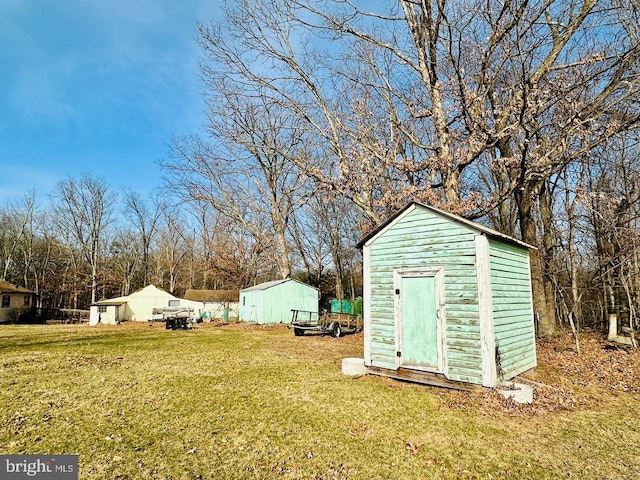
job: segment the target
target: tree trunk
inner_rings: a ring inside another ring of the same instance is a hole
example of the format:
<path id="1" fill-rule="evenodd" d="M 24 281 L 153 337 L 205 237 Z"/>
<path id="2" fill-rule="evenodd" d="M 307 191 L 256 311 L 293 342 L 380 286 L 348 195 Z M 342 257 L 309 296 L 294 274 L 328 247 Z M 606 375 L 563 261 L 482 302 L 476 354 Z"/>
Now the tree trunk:
<path id="1" fill-rule="evenodd" d="M 544 256 L 537 234 L 535 221 L 533 217 L 534 196 L 529 189 L 524 189 L 516 193 L 522 240 L 531 245 L 540 247 L 538 249 L 530 251 L 531 275 L 534 315 L 537 322 L 537 331 L 539 336 L 546 337 L 552 336 L 556 331 L 556 314 L 553 302 L 553 297 L 549 298 L 549 290 L 546 285 L 545 279 Z"/>
<path id="2" fill-rule="evenodd" d="M 276 234 L 277 254 L 277 262 L 279 270 L 280 277 L 283 279 L 290 278 L 291 274 L 291 267 L 288 253 L 288 249 L 286 235 L 284 228 L 278 228 Z M 278 225 L 281 227 L 282 225 Z"/>

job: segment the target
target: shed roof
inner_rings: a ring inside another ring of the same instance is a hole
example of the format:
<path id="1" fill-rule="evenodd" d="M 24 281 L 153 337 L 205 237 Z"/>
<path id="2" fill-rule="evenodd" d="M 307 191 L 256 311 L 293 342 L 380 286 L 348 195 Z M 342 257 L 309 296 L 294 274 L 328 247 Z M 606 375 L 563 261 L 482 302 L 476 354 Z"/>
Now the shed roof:
<path id="1" fill-rule="evenodd" d="M 99 300 L 92 304 L 90 305 L 111 306 L 118 306 L 127 303 L 128 299 L 128 297 L 115 297 L 117 298 Z"/>
<path id="2" fill-rule="evenodd" d="M 293 281 L 300 284 L 317 290 L 317 288 L 303 283 L 294 279 L 288 278 L 284 279 L 271 281 L 261 283 L 254 286 L 243 289 L 242 292 L 249 291 L 263 291 L 278 285 Z"/>
<path id="3" fill-rule="evenodd" d="M 159 288 L 152 284 L 133 292 L 127 296 L 122 296 L 106 299 L 99 300 L 91 304 L 92 305 L 108 306 L 113 305 L 122 305 L 135 298 L 161 295 L 175 299 L 178 298 L 164 290 Z"/>
<path id="4" fill-rule="evenodd" d="M 435 207 L 414 201 L 409 203 L 403 208 L 394 214 L 384 222 L 362 238 L 357 244 L 357 248 L 361 249 L 366 244 L 391 224 L 395 220 L 413 206 L 428 210 L 446 219 L 460 224 L 466 227 L 488 236 L 494 238 L 529 249 L 535 249 L 537 248 L 522 241 L 502 233 L 469 220 L 465 218 L 439 209 Z"/>
<path id="5" fill-rule="evenodd" d="M 224 302 L 222 301 L 237 302 L 239 299 L 239 290 L 204 290 L 188 289 L 185 293 L 184 298 L 188 300 L 206 302 Z"/>
<path id="6" fill-rule="evenodd" d="M 37 293 L 33 291 L 24 287 L 19 287 L 4 280 L 0 280 L 0 293 L 4 294 L 9 293 L 17 293 L 32 294 Z"/>

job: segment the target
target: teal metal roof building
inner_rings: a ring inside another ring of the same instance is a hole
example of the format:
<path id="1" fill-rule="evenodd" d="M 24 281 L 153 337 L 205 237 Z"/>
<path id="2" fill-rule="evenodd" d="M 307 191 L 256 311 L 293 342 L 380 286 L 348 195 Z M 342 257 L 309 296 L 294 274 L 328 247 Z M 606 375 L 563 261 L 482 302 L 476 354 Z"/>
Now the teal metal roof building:
<path id="1" fill-rule="evenodd" d="M 293 309 L 318 313 L 319 292 L 318 288 L 305 284 L 294 279 L 285 279 L 262 283 L 240 291 L 239 319 L 242 321 L 253 322 L 260 324 L 277 323 L 287 323 L 291 321 Z"/>
<path id="2" fill-rule="evenodd" d="M 457 382 L 494 387 L 536 366 L 535 337 L 529 256 L 530 245 L 460 217 L 414 201 L 408 205 L 359 242 L 364 262 L 364 361 L 373 373 L 454 387 Z"/>

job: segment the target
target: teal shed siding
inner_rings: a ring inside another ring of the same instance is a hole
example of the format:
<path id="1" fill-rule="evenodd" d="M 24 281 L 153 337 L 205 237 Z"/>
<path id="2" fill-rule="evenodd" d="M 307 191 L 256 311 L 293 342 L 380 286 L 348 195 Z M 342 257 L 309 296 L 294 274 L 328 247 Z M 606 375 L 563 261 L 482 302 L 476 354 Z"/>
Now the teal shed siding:
<path id="1" fill-rule="evenodd" d="M 286 279 L 281 281 L 267 282 L 240 291 L 239 320 L 254 322 L 261 324 L 272 323 L 290 323 L 292 315 L 291 309 L 318 312 L 318 289 L 292 279 Z"/>
<path id="2" fill-rule="evenodd" d="M 239 309 L 239 320 L 244 321 L 260 323 L 263 323 L 262 318 L 263 318 L 262 311 L 262 301 L 263 295 L 261 290 L 249 290 L 247 291 L 241 291 L 239 299 L 240 304 Z"/>
<path id="3" fill-rule="evenodd" d="M 393 278 L 394 270 L 398 268 L 437 266 L 442 267 L 444 272 L 446 324 L 447 365 L 450 379 L 481 384 L 479 320 L 477 301 L 477 277 L 475 263 L 475 233 L 422 209 L 415 209 L 401 219 L 370 245 L 371 315 L 372 366 L 391 369 L 396 369 L 396 327 L 394 317 L 394 287 Z"/>
<path id="4" fill-rule="evenodd" d="M 498 374 L 508 378 L 512 378 L 536 366 L 536 357 L 535 344 L 530 341 L 535 336 L 532 305 L 530 269 L 528 252 L 524 249 L 508 244 L 489 240 L 493 313 L 495 341 Z"/>
<path id="5" fill-rule="evenodd" d="M 365 284 L 365 362 L 370 366 L 392 370 L 401 366 L 401 348 L 398 307 L 401 296 L 398 290 L 397 276 L 421 271 L 436 272 L 442 277 L 440 307 L 443 366 L 440 372 L 450 380 L 495 386 L 496 380 L 507 380 L 536 366 L 528 250 L 526 245 L 464 219 L 415 202 L 404 209 L 359 244 L 363 249 Z"/>

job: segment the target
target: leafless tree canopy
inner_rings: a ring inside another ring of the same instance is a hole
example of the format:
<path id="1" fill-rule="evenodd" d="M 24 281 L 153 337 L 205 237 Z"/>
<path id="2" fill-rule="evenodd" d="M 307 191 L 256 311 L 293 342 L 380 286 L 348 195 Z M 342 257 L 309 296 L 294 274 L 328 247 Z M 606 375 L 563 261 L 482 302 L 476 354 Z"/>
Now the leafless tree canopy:
<path id="1" fill-rule="evenodd" d="M 278 173 L 286 178 L 293 167 L 318 192 L 331 191 L 349 200 L 373 226 L 409 199 L 424 201 L 473 218 L 487 217 L 509 233 L 539 247 L 532 259 L 534 297 L 541 330 L 550 335 L 555 327 L 556 307 L 549 267 L 553 254 L 553 185 L 610 140 L 638 127 L 639 107 L 637 8 L 636 2 L 578 1 L 402 1 L 371 5 L 354 1 L 326 2 L 306 0 L 282 0 L 272 3 L 243 0 L 229 4 L 225 21 L 199 25 L 199 41 L 206 55 L 203 68 L 210 118 L 208 132 L 214 141 L 196 155 L 181 150 L 183 160 L 167 167 L 183 173 L 196 158 L 210 169 L 202 175 L 214 179 L 253 152 L 268 152 L 278 159 Z M 249 171 L 232 171 L 234 178 L 257 178 Z M 225 198 L 225 207 L 240 202 L 239 195 Z M 256 189 L 252 198 L 277 198 Z M 249 116 L 259 107 L 260 122 Z M 277 222 L 270 223 L 280 238 Z"/>
<path id="2" fill-rule="evenodd" d="M 234 0 L 225 4 L 225 17 L 196 25 L 202 53 L 202 84 L 207 120 L 203 130 L 173 141 L 168 157 L 161 162 L 173 199 L 161 202 L 125 194 L 128 227 L 109 232 L 110 250 L 94 246 L 106 227 L 91 192 L 99 185 L 71 180 L 58 185 L 58 216 L 64 227 L 60 239 L 33 237 L 52 250 L 71 243 L 64 269 L 95 278 L 101 254 L 117 256 L 119 283 L 123 292 L 145 281 L 158 281 L 171 291 L 196 285 L 240 287 L 262 280 L 298 275 L 316 284 L 326 284 L 329 275 L 336 297 L 358 294 L 356 238 L 410 200 L 419 200 L 482 222 L 537 247 L 532 253 L 533 295 L 540 334 L 551 334 L 559 323 L 594 324 L 614 310 L 630 324 L 636 324 L 640 299 L 637 207 L 639 100 L 640 6 L 636 0 L 402 0 L 381 2 L 302 0 Z M 21 216 L 7 207 L 10 229 L 1 240 L 4 277 L 22 274 L 15 261 L 28 237 L 20 233 L 25 220 L 37 227 L 37 215 Z M 185 209 L 166 208 L 172 200 Z"/>

